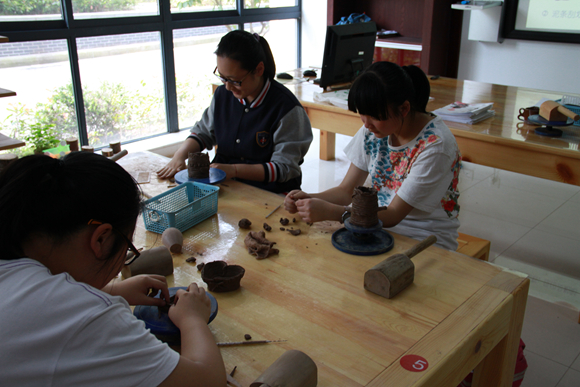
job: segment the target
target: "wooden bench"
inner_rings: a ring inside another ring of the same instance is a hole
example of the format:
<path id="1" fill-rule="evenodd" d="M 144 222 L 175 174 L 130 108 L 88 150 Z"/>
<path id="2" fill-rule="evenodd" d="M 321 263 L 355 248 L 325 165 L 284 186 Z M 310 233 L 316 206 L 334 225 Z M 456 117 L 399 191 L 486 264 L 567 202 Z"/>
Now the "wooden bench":
<path id="1" fill-rule="evenodd" d="M 467 234 L 459 233 L 458 240 L 459 245 L 456 251 L 463 254 L 485 261 L 489 261 L 490 245 L 490 241 L 475 237 Z"/>

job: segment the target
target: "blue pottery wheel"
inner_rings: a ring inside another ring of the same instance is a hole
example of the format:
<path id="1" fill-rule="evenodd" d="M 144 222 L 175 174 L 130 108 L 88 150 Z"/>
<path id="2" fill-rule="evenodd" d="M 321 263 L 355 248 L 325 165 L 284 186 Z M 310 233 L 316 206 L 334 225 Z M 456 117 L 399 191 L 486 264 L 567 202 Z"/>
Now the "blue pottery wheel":
<path id="1" fill-rule="evenodd" d="M 180 344 L 180 330 L 170 319 L 167 313 L 160 312 L 158 306 L 148 306 L 140 305 L 135 307 L 133 313 L 136 317 L 144 322 L 147 329 L 159 339 L 170 344 Z M 211 313 L 209 318 L 208 325 L 216 317 L 218 309 L 217 301 L 212 294 L 206 292 L 211 302 Z M 178 289 L 188 289 L 185 287 L 173 287 L 169 289 L 170 296 L 174 296 Z M 156 298 L 160 298 L 157 294 Z"/>
<path id="2" fill-rule="evenodd" d="M 380 220 L 375 227 L 367 228 L 362 228 L 350 224 L 349 219 L 345 220 L 345 227 L 334 232 L 331 239 L 334 247 L 343 252 L 350 254 L 364 256 L 376 255 L 384 253 L 392 249 L 394 245 L 394 240 L 391 234 L 382 229 L 382 224 Z"/>
<path id="3" fill-rule="evenodd" d="M 189 178 L 189 173 L 187 169 L 185 169 L 175 174 L 174 178 L 177 184 L 181 184 L 188 181 L 192 181 L 205 184 L 217 184 L 225 180 L 226 176 L 226 172 L 220 169 L 214 168 L 210 168 L 209 173 L 209 178 L 199 179 L 195 179 Z"/>

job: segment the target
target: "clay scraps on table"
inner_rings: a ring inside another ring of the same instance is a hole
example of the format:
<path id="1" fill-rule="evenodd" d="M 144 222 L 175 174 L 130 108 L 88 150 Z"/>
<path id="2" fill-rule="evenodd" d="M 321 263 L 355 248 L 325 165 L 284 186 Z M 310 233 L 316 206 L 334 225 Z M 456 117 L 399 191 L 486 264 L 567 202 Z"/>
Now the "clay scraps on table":
<path id="1" fill-rule="evenodd" d="M 240 228 L 245 229 L 250 229 L 251 223 L 252 222 L 245 218 L 244 218 L 240 220 L 238 224 Z"/>
<path id="2" fill-rule="evenodd" d="M 288 230 L 289 233 L 295 236 L 297 236 L 301 234 L 301 230 L 299 229 L 293 230 L 295 229 L 290 229 L 292 230 Z"/>
<path id="3" fill-rule="evenodd" d="M 197 266 L 197 270 L 200 271 L 202 270 L 205 264 L 206 263 L 201 262 L 203 263 L 198 264 Z"/>
<path id="4" fill-rule="evenodd" d="M 289 220 L 286 218 L 280 218 L 280 223 L 284 226 L 288 225 L 289 224 Z"/>
<path id="5" fill-rule="evenodd" d="M 272 247 L 277 242 L 272 242 L 268 241 L 265 237 L 265 232 L 262 230 L 258 232 L 249 232 L 244 241 L 249 253 L 256 256 L 258 260 L 267 258 L 271 255 L 278 254 L 279 250 Z"/>
<path id="6" fill-rule="evenodd" d="M 192 257 L 187 258 L 185 261 L 189 263 L 194 263 L 196 262 L 196 258 L 192 256 Z"/>
<path id="7" fill-rule="evenodd" d="M 272 229 L 271 226 L 270 226 L 266 223 L 264 223 L 263 226 L 264 230 L 269 231 L 273 230 Z"/>
<path id="8" fill-rule="evenodd" d="M 253 337 L 249 334 L 245 334 L 244 337 L 245 340 L 251 340 L 252 338 Z"/>

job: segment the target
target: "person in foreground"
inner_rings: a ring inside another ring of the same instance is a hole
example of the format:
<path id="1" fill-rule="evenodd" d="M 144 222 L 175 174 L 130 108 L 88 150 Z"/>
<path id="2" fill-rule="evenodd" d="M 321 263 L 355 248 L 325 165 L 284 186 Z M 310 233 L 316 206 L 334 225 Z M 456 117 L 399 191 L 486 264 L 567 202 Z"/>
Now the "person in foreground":
<path id="1" fill-rule="evenodd" d="M 391 62 L 376 62 L 356 79 L 349 93 L 348 101 L 349 109 L 359 114 L 364 124 L 344 150 L 351 163 L 348 172 L 340 185 L 317 194 L 310 194 L 297 190 L 291 191 L 285 198 L 285 209 L 292 213 L 298 213 L 304 221 L 340 220 L 345 212 L 345 206 L 350 204 L 354 189 L 364 184 L 369 173 L 372 185 L 378 192 L 379 206 L 388 206 L 387 210 L 377 213 L 384 226 L 400 234 L 420 240 L 432 234 L 437 236 L 439 246 L 456 251 L 459 222 L 457 216 L 459 212 L 457 184 L 461 165 L 461 156 L 454 136 L 442 120 L 426 111 L 430 90 L 429 82 L 423 71 L 414 66 L 401 67 Z"/>
<path id="2" fill-rule="evenodd" d="M 140 190 L 131 176 L 120 166 L 103 156 L 85 152 L 74 152 L 59 160 L 42 155 L 29 156 L 14 162 L 0 174 L 0 210 L 4 219 L 0 224 L 0 337 L 0 361 L 3 386 L 225 386 L 226 374 L 222 358 L 207 324 L 210 314 L 210 302 L 204 290 L 193 283 L 185 290 L 178 290 L 174 304 L 169 310 L 169 317 L 181 331 L 181 355 L 154 337 L 132 313 L 129 305 L 166 305 L 169 293 L 165 277 L 153 275 L 136 276 L 125 280 L 112 282 L 124 265 L 128 250 L 133 251 L 137 260 L 139 253 L 131 242 L 140 207 Z M 147 297 L 150 288 L 161 292 L 161 298 Z"/>
<path id="3" fill-rule="evenodd" d="M 258 35 L 236 29 L 228 33 L 221 40 L 216 50 L 217 66 L 213 73 L 225 84 L 216 89 L 210 107 L 205 110 L 201 119 L 192 128 L 191 133 L 166 166 L 157 172 L 159 178 L 168 178 L 186 167 L 185 161 L 190 153 L 198 152 L 218 146 L 211 167 L 225 171 L 227 179 L 234 178 L 257 187 L 276 193 L 281 193 L 300 188 L 302 176 L 300 166 L 313 138 L 309 119 L 300 103 L 288 89 L 273 79 L 276 72 L 274 59 L 267 41 Z"/>

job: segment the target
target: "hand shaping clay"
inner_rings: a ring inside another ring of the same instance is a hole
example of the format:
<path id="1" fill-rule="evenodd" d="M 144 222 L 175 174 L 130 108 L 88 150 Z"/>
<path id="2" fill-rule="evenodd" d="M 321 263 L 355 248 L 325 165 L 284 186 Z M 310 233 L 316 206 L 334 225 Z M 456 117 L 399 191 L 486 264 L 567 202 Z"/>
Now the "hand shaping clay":
<path id="1" fill-rule="evenodd" d="M 145 274 L 156 274 L 165 276 L 173 274 L 173 260 L 170 251 L 164 246 L 160 246 L 152 249 L 143 251 L 139 257 L 139 258 L 129 265 L 123 267 L 121 273 L 124 278 L 128 278 L 136 275 Z"/>

